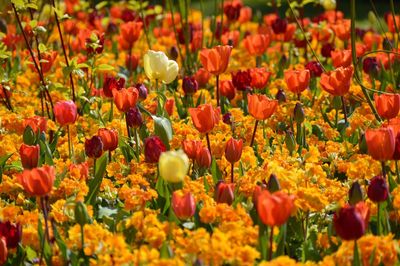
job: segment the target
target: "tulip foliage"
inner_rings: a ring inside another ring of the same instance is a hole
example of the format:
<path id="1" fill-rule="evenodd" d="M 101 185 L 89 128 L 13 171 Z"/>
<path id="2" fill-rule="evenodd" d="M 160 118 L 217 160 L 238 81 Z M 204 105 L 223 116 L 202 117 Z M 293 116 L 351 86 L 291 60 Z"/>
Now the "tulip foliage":
<path id="1" fill-rule="evenodd" d="M 3 1 L 0 19 L 0 224 L 0 265 L 304 265 L 400 265 L 400 213 L 400 7 L 397 1 L 371 1 L 345 0 L 347 6 L 337 5 L 335 0 L 273 1 L 214 0 L 206 1 L 110 1 L 96 2 L 84 0 L 48 1 L 14 1 Z"/>

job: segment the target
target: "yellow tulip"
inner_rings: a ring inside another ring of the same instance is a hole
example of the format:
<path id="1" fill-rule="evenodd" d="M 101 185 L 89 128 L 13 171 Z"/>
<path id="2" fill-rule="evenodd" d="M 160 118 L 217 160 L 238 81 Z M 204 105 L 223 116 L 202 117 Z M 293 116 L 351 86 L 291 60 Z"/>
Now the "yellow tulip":
<path id="1" fill-rule="evenodd" d="M 177 77 L 179 69 L 177 62 L 173 60 L 169 60 L 167 56 L 161 51 L 157 51 L 149 50 L 144 56 L 144 68 L 146 76 L 151 80 L 159 80 L 166 84 L 171 83 Z"/>
<path id="2" fill-rule="evenodd" d="M 336 0 L 321 0 L 320 3 L 324 8 L 324 9 L 328 11 L 331 10 L 335 10 L 336 6 Z"/>
<path id="3" fill-rule="evenodd" d="M 176 151 L 168 151 L 162 153 L 159 159 L 159 172 L 161 177 L 166 181 L 171 183 L 175 183 L 182 182 L 187 173 L 189 169 L 189 159 L 185 153 L 181 150 Z"/>

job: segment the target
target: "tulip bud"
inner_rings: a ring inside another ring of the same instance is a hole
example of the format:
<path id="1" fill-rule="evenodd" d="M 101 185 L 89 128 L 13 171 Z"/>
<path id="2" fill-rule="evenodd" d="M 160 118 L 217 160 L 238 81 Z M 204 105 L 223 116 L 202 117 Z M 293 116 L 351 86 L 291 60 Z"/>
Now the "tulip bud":
<path id="1" fill-rule="evenodd" d="M 40 155 L 40 146 L 38 145 L 33 146 L 27 145 L 23 143 L 20 148 L 19 151 L 23 168 L 26 169 L 31 169 L 37 167 Z"/>
<path id="2" fill-rule="evenodd" d="M 301 103 L 296 103 L 294 110 L 294 119 L 296 122 L 296 123 L 300 124 L 305 120 L 305 116 L 303 107 Z"/>
<path id="3" fill-rule="evenodd" d="M 170 53 L 169 54 L 171 59 L 176 61 L 177 57 L 178 59 L 179 53 L 179 52 L 176 46 L 172 46 L 170 50 Z"/>
<path id="4" fill-rule="evenodd" d="M 102 155 L 103 151 L 103 143 L 100 137 L 98 136 L 93 136 L 92 138 L 88 139 L 85 140 L 85 152 L 88 157 L 93 158 L 98 158 Z"/>
<path id="5" fill-rule="evenodd" d="M 199 166 L 200 167 L 205 168 L 209 168 L 211 165 L 211 160 L 212 162 L 211 155 L 208 149 L 204 147 L 200 148 L 202 149 L 199 149 L 196 155 L 196 162 Z"/>
<path id="6" fill-rule="evenodd" d="M 279 181 L 276 175 L 275 174 L 271 174 L 269 180 L 267 184 L 268 191 L 272 193 L 280 190 L 281 188 Z"/>
<path id="7" fill-rule="evenodd" d="M 22 228 L 20 224 L 19 223 L 15 224 L 13 224 L 9 221 L 5 222 L 0 222 L 0 236 L 4 236 L 6 240 L 6 244 L 7 248 L 12 249 L 17 248 L 19 243 L 21 242 L 22 236 Z"/>
<path id="8" fill-rule="evenodd" d="M 143 118 L 141 113 L 138 107 L 137 108 L 136 106 L 129 109 L 126 114 L 126 120 L 129 127 L 138 128 L 142 126 L 143 122 Z"/>
<path id="9" fill-rule="evenodd" d="M 365 224 L 364 220 L 362 216 L 357 209 L 353 206 L 346 206 L 341 208 L 338 212 L 334 214 L 333 221 L 336 232 L 343 240 L 355 240 L 360 238 L 364 234 L 365 230 Z"/>
<path id="10" fill-rule="evenodd" d="M 4 236 L 0 236 L 0 265 L 2 265 L 6 263 L 8 256 L 8 251 L 6 243 L 6 238 Z"/>
<path id="11" fill-rule="evenodd" d="M 286 96 L 285 92 L 281 89 L 279 89 L 277 93 L 275 98 L 280 102 L 278 103 L 286 102 Z"/>
<path id="12" fill-rule="evenodd" d="M 228 112 L 224 114 L 223 117 L 223 123 L 227 124 L 228 125 L 232 125 L 233 121 L 233 117 L 231 113 L 229 112 Z"/>
<path id="13" fill-rule="evenodd" d="M 384 177 L 380 175 L 373 177 L 370 181 L 367 192 L 368 197 L 374 202 L 382 202 L 386 200 L 388 196 L 389 192 L 388 188 L 387 183 Z"/>
<path id="14" fill-rule="evenodd" d="M 196 93 L 196 92 L 198 89 L 198 83 L 194 77 L 193 76 L 191 77 L 187 76 L 183 78 L 182 83 L 182 87 L 185 94 L 189 94 L 190 95 Z"/>
<path id="15" fill-rule="evenodd" d="M 164 144 L 158 136 L 153 136 L 145 139 L 144 145 L 145 161 L 149 163 L 157 163 L 159 160 L 161 153 L 166 151 L 166 148 Z"/>
<path id="16" fill-rule="evenodd" d="M 366 57 L 363 61 L 363 69 L 364 73 L 365 73 L 375 78 L 376 78 L 379 73 L 380 69 L 380 67 L 376 57 Z"/>
<path id="17" fill-rule="evenodd" d="M 77 118 L 77 107 L 73 101 L 69 100 L 70 101 L 61 101 L 56 103 L 54 107 L 54 112 L 56 120 L 61 126 L 67 125 L 75 123 L 75 122 Z"/>
<path id="18" fill-rule="evenodd" d="M 349 191 L 349 203 L 352 205 L 356 205 L 358 202 L 363 201 L 363 193 L 360 185 L 358 181 L 355 181 L 352 185 Z"/>
<path id="19" fill-rule="evenodd" d="M 286 19 L 283 19 L 279 17 L 272 22 L 272 28 L 275 34 L 279 34 L 284 33 L 286 32 L 287 26 L 288 23 Z"/>
<path id="20" fill-rule="evenodd" d="M 361 154 L 367 154 L 368 152 L 368 148 L 364 132 L 360 137 L 359 142 L 359 150 Z"/>
<path id="21" fill-rule="evenodd" d="M 294 153 L 293 152 L 296 148 L 296 144 L 293 133 L 289 130 L 286 133 L 285 139 L 285 143 L 288 150 L 289 150 L 290 154 Z"/>
<path id="22" fill-rule="evenodd" d="M 240 160 L 242 153 L 243 140 L 242 139 L 238 140 L 236 140 L 233 138 L 232 138 L 227 141 L 225 148 L 225 158 L 232 164 Z"/>
<path id="23" fill-rule="evenodd" d="M 234 199 L 234 184 L 232 183 L 228 184 L 221 180 L 217 183 L 215 191 L 215 199 L 217 203 L 225 203 L 229 205 L 230 205 L 233 203 Z"/>
<path id="24" fill-rule="evenodd" d="M 88 214 L 86 206 L 83 202 L 79 201 L 78 201 L 75 206 L 75 220 L 80 226 L 84 226 L 84 225 L 89 223 L 90 222 L 90 218 Z"/>
<path id="25" fill-rule="evenodd" d="M 147 99 L 148 91 L 144 84 L 140 83 L 136 84 L 135 86 L 139 93 L 139 98 L 143 100 Z"/>
<path id="26" fill-rule="evenodd" d="M 174 191 L 172 195 L 172 208 L 176 216 L 181 220 L 186 220 L 190 218 L 195 214 L 196 208 L 196 204 L 195 200 L 193 196 L 190 192 L 185 193 L 185 194 L 181 193 L 178 191 Z"/>
<path id="27" fill-rule="evenodd" d="M 158 166 L 160 175 L 165 181 L 172 183 L 176 183 L 183 182 L 184 178 L 189 170 L 189 157 L 181 150 L 176 151 L 170 151 L 162 152 L 159 158 Z"/>
<path id="28" fill-rule="evenodd" d="M 34 145 L 36 138 L 35 133 L 32 128 L 28 125 L 27 127 L 26 125 L 23 135 L 23 142 L 28 145 Z"/>
<path id="29" fill-rule="evenodd" d="M 330 58 L 331 56 L 331 52 L 334 51 L 335 48 L 334 48 L 333 44 L 329 43 L 324 44 L 321 48 L 321 55 L 325 57 L 326 58 Z"/>
<path id="30" fill-rule="evenodd" d="M 139 64 L 139 57 L 136 55 L 130 55 L 128 54 L 125 61 L 125 67 L 130 71 L 135 71 Z"/>

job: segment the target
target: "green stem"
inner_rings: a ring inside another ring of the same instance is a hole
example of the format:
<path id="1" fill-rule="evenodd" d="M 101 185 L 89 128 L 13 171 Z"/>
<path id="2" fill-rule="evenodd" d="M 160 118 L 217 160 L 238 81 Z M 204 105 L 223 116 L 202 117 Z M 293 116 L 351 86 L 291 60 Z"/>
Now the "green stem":
<path id="1" fill-rule="evenodd" d="M 140 159 L 139 141 L 138 135 L 137 128 L 134 128 L 135 141 L 136 147 L 137 162 L 139 163 Z"/>
<path id="2" fill-rule="evenodd" d="M 379 201 L 377 204 L 377 231 L 378 235 L 381 235 L 382 234 L 381 221 L 381 205 Z"/>
<path id="3" fill-rule="evenodd" d="M 259 120 L 256 120 L 253 132 L 251 141 L 250 143 L 250 147 L 253 147 L 253 145 L 255 137 L 258 124 Z"/>
<path id="4" fill-rule="evenodd" d="M 81 243 L 82 251 L 82 255 L 84 255 L 84 225 L 81 225 Z"/>
<path id="5" fill-rule="evenodd" d="M 94 160 L 93 165 L 93 176 L 95 179 L 96 171 L 96 160 L 97 162 L 96 158 L 92 159 Z"/>
<path id="6" fill-rule="evenodd" d="M 398 164 L 398 160 L 396 160 L 395 163 L 396 170 L 397 180 L 398 184 L 400 184 L 400 176 Z"/>
<path id="7" fill-rule="evenodd" d="M 217 106 L 220 106 L 220 99 L 219 84 L 219 75 L 216 75 L 216 92 Z"/>
<path id="8" fill-rule="evenodd" d="M 70 127 L 71 126 L 67 125 L 67 131 L 68 143 L 69 159 L 72 160 L 72 151 L 71 146 L 72 146 L 70 134 Z"/>
<path id="9" fill-rule="evenodd" d="M 170 6 L 171 18 L 173 22 L 173 24 L 172 22 L 175 37 L 178 50 L 179 55 L 181 59 L 181 62 L 185 70 L 186 68 L 186 59 L 185 61 L 182 55 L 182 52 L 178 38 L 178 35 L 174 21 L 174 12 L 172 0 L 168 0 L 169 6 Z"/>
<path id="10" fill-rule="evenodd" d="M 268 257 L 268 261 L 271 261 L 273 256 L 273 228 L 274 230 L 273 226 L 271 226 L 270 235 L 269 241 L 269 245 L 268 249 L 269 247 Z"/>
<path id="11" fill-rule="evenodd" d="M 209 135 L 207 132 L 206 134 L 206 138 L 208 149 L 210 153 L 211 158 L 212 156 L 211 146 L 210 143 Z"/>
<path id="12" fill-rule="evenodd" d="M 148 30 L 146 24 L 145 18 L 142 5 L 143 4 L 143 0 L 140 0 L 140 14 L 142 18 L 143 23 L 143 27 L 145 34 L 147 44 L 149 49 L 152 49 L 151 46 L 150 40 L 148 34 Z"/>
<path id="13" fill-rule="evenodd" d="M 348 120 L 347 113 L 346 109 L 344 96 L 341 96 L 342 108 L 344 116 L 345 124 L 347 127 Z"/>
<path id="14" fill-rule="evenodd" d="M 399 34 L 399 29 L 396 21 L 396 17 L 394 4 L 393 0 L 390 0 L 390 7 L 393 18 L 394 25 L 397 35 L 397 40 L 395 37 L 396 34 L 393 34 L 393 39 L 395 42 L 395 46 L 397 50 L 398 44 L 398 40 L 399 42 L 398 38 L 400 33 Z"/>

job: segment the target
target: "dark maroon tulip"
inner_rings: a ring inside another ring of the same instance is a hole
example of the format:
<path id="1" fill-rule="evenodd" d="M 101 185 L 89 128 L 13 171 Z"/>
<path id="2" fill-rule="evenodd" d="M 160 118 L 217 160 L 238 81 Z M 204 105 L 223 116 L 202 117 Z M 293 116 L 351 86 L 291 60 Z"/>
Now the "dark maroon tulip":
<path id="1" fill-rule="evenodd" d="M 281 190 L 280 182 L 275 174 L 271 174 L 269 180 L 267 184 L 267 188 L 269 192 L 273 193 L 277 191 Z"/>
<path id="2" fill-rule="evenodd" d="M 330 43 L 326 43 L 322 46 L 321 51 L 321 55 L 325 57 L 326 58 L 330 58 L 331 56 L 331 52 L 335 49 L 333 45 Z"/>
<path id="3" fill-rule="evenodd" d="M 311 61 L 307 63 L 305 67 L 307 69 L 310 71 L 311 77 L 320 77 L 323 72 L 322 66 L 316 61 Z"/>
<path id="4" fill-rule="evenodd" d="M 242 71 L 240 70 L 235 73 L 233 73 L 231 74 L 232 78 L 232 82 L 236 89 L 240 91 L 244 91 L 250 88 L 251 87 L 249 87 L 252 80 L 250 73 L 248 70 Z"/>
<path id="5" fill-rule="evenodd" d="M 366 74 L 375 76 L 379 72 L 380 68 L 377 60 L 376 57 L 368 57 L 363 60 L 363 70 Z"/>
<path id="6" fill-rule="evenodd" d="M 137 17 L 136 11 L 135 13 L 134 11 L 127 8 L 125 9 L 124 9 L 122 13 L 121 18 L 124 22 L 127 22 L 135 20 Z"/>
<path id="7" fill-rule="evenodd" d="M 15 224 L 13 224 L 8 221 L 6 222 L 0 222 L 0 236 L 4 236 L 6 238 L 7 248 L 16 248 L 21 240 L 22 236 L 22 228 L 20 224 L 19 223 Z"/>
<path id="8" fill-rule="evenodd" d="M 229 112 L 228 112 L 224 114 L 223 117 L 223 123 L 228 124 L 226 125 L 231 125 L 233 121 L 233 117 L 231 113 Z"/>
<path id="9" fill-rule="evenodd" d="M 147 98 L 148 92 L 148 91 L 144 84 L 140 83 L 136 84 L 135 86 L 139 93 L 139 97 L 141 100 L 145 100 Z"/>
<path id="10" fill-rule="evenodd" d="M 277 18 L 275 19 L 271 26 L 275 34 L 278 34 L 285 33 L 287 28 L 288 23 L 286 19 L 277 17 L 279 18 Z"/>
<path id="11" fill-rule="evenodd" d="M 126 120 L 129 127 L 138 128 L 143 124 L 143 118 L 141 113 L 139 109 L 136 106 L 129 109 L 126 114 Z"/>
<path id="12" fill-rule="evenodd" d="M 235 184 L 231 183 L 228 184 L 221 180 L 217 183 L 215 191 L 215 199 L 217 203 L 225 203 L 229 205 L 230 205 L 233 203 L 234 197 L 234 185 Z"/>
<path id="13" fill-rule="evenodd" d="M 113 90 L 118 90 L 124 87 L 125 83 L 125 79 L 123 78 L 119 78 L 118 81 L 115 77 L 107 76 L 106 75 L 103 86 L 103 92 L 105 96 L 109 98 L 113 98 Z"/>
<path id="14" fill-rule="evenodd" d="M 179 52 L 176 46 L 172 46 L 169 53 L 171 59 L 176 61 L 177 57 L 178 59 L 179 53 Z"/>
<path id="15" fill-rule="evenodd" d="M 365 223 L 362 216 L 359 212 L 354 206 L 346 205 L 334 214 L 333 221 L 336 232 L 343 240 L 355 240 L 360 238 L 365 232 Z"/>
<path id="16" fill-rule="evenodd" d="M 149 163 L 157 163 L 161 154 L 161 153 L 166 151 L 166 148 L 164 144 L 158 136 L 151 136 L 153 137 L 148 137 L 145 141 L 145 161 Z"/>
<path id="17" fill-rule="evenodd" d="M 187 76 L 183 78 L 182 83 L 182 87 L 185 94 L 189 94 L 190 95 L 196 93 L 196 92 L 198 89 L 198 83 L 193 75 L 192 77 Z"/>
<path id="18" fill-rule="evenodd" d="M 98 136 L 93 136 L 92 138 L 88 139 L 85 140 L 85 152 L 88 157 L 93 158 L 98 158 L 102 155 L 103 151 L 103 143 L 100 137 Z"/>
<path id="19" fill-rule="evenodd" d="M 180 28 L 178 29 L 177 30 L 179 43 L 181 44 L 185 44 L 186 34 L 185 29 Z M 193 38 L 193 27 L 190 23 L 189 25 L 189 29 L 188 31 L 189 35 L 189 39 L 188 43 L 191 43 Z"/>
<path id="20" fill-rule="evenodd" d="M 388 188 L 387 183 L 384 177 L 380 175 L 379 175 L 372 178 L 368 187 L 367 194 L 370 200 L 374 202 L 382 202 L 386 200 L 388 196 L 389 191 Z"/>
<path id="21" fill-rule="evenodd" d="M 238 20 L 242 6 L 241 2 L 231 1 L 233 2 L 226 2 L 224 5 L 224 13 L 227 17 L 229 21 L 234 21 Z"/>
<path id="22" fill-rule="evenodd" d="M 282 102 L 286 102 L 286 96 L 285 92 L 281 89 L 279 89 L 277 93 L 275 98 L 281 103 Z"/>

